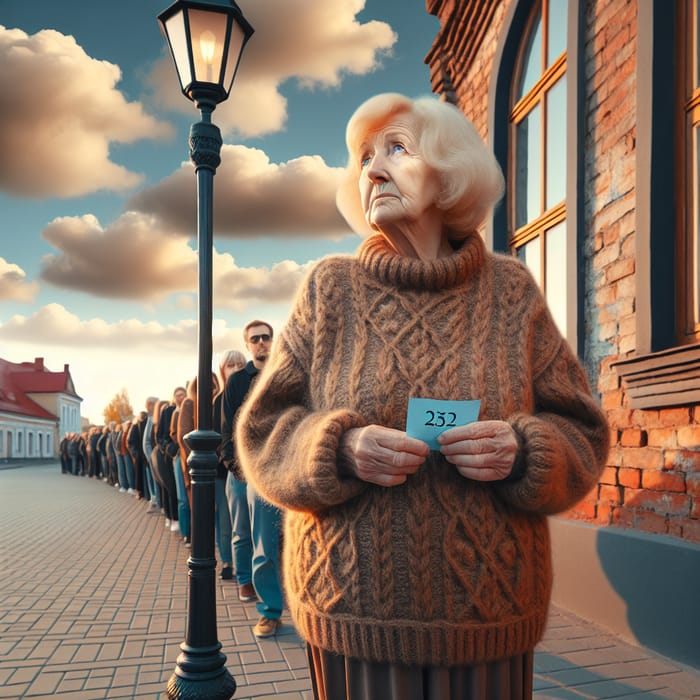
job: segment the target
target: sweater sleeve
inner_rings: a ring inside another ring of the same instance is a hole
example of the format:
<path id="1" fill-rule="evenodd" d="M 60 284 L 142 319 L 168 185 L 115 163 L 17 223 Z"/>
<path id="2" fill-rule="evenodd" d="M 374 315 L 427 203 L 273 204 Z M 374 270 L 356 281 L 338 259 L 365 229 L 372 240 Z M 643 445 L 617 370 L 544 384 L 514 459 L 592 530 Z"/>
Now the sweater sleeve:
<path id="1" fill-rule="evenodd" d="M 364 426 L 365 422 L 361 415 L 349 409 L 322 410 L 312 404 L 310 392 L 315 322 L 324 316 L 315 309 L 313 273 L 301 289 L 289 321 L 276 343 L 266 365 L 243 405 L 235 429 L 235 437 L 238 454 L 246 479 L 267 500 L 283 508 L 305 511 L 318 511 L 351 499 L 367 488 L 367 484 L 359 479 L 341 475 L 338 466 L 341 437 L 350 429 Z"/>
<path id="2" fill-rule="evenodd" d="M 496 487 L 503 499 L 524 510 L 547 514 L 554 514 L 568 509 L 581 499 L 595 486 L 605 465 L 609 447 L 609 430 L 605 416 L 592 395 L 583 368 L 567 342 L 560 336 L 548 311 L 544 310 L 534 327 L 532 336 L 533 380 L 534 409 L 532 414 L 519 413 L 510 417 L 509 421 L 517 434 L 520 447 L 518 458 L 523 474 L 522 478 L 498 483 Z M 559 338 L 552 344 L 552 337 Z"/>

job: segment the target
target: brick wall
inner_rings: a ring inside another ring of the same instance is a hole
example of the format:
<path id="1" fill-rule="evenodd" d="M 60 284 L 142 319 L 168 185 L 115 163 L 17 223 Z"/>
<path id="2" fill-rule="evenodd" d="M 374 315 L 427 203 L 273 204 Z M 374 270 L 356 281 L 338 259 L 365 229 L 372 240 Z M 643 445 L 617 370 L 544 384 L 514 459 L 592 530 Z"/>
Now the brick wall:
<path id="1" fill-rule="evenodd" d="M 599 485 L 566 515 L 571 518 L 606 526 L 630 528 L 700 543 L 700 406 L 649 410 L 632 410 L 613 363 L 634 355 L 636 348 L 635 210 L 637 2 L 642 0 L 589 0 L 584 21 L 585 130 L 585 268 L 586 366 L 593 369 L 593 379 L 610 423 L 612 449 Z M 467 30 L 486 6 L 479 0 L 427 0 L 427 8 L 440 19 L 442 29 L 429 56 L 434 90 L 441 91 L 441 61 L 447 65 L 458 105 L 487 138 L 488 94 L 497 42 L 511 0 L 497 2 L 480 45 L 469 66 L 462 66 L 456 58 L 468 54 L 461 45 L 473 40 Z"/>

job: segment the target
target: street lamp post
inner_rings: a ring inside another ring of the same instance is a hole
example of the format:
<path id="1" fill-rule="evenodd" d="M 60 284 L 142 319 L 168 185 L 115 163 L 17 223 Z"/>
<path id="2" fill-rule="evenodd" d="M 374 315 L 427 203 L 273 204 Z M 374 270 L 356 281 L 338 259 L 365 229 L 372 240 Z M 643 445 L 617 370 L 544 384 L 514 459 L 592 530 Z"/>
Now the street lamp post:
<path id="1" fill-rule="evenodd" d="M 222 652 L 216 629 L 216 609 L 214 531 L 216 451 L 221 435 L 212 427 L 212 249 L 213 176 L 220 162 L 221 136 L 218 127 L 211 122 L 211 115 L 217 104 L 228 98 L 243 49 L 254 30 L 233 0 L 177 0 L 157 17 L 161 30 L 168 42 L 183 92 L 201 112 L 201 121 L 192 125 L 189 138 L 190 154 L 197 177 L 199 292 L 197 399 L 197 427 L 185 437 L 191 452 L 188 462 L 192 486 L 192 520 L 191 555 L 188 560 L 188 603 L 185 641 L 181 644 L 175 670 L 167 685 L 167 697 L 171 699 L 230 700 L 236 689 L 235 680 L 225 667 L 226 657 Z"/>

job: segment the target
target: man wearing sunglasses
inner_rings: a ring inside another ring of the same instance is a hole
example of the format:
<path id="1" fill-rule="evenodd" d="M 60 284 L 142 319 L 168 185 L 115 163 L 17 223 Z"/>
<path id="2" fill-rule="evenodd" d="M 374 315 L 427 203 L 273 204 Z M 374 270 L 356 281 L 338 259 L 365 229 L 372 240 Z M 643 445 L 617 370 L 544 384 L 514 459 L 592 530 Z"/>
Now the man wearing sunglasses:
<path id="1" fill-rule="evenodd" d="M 222 459 L 229 469 L 226 488 L 232 523 L 232 542 L 240 600 L 244 602 L 256 601 L 257 610 L 260 617 L 253 631 L 258 638 L 275 636 L 280 624 L 283 603 L 279 572 L 279 540 L 281 513 L 278 509 L 262 499 L 245 482 L 237 462 L 233 437 L 236 416 L 255 379 L 269 357 L 273 336 L 273 329 L 267 322 L 255 320 L 247 324 L 243 333 L 246 347 L 252 358 L 245 367 L 230 376 L 224 390 L 221 430 L 222 434 Z"/>

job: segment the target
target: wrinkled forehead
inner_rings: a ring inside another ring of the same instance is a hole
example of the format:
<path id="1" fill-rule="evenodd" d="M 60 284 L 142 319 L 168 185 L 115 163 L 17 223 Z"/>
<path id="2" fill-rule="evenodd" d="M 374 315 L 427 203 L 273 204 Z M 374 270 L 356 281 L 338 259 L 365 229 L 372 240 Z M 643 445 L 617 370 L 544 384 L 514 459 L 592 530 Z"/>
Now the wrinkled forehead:
<path id="1" fill-rule="evenodd" d="M 418 126 L 415 114 L 410 110 L 409 105 L 400 105 L 390 109 L 372 109 L 358 110 L 348 124 L 346 132 L 346 140 L 349 153 L 358 153 L 364 144 L 371 140 L 383 131 L 395 127 L 400 127 L 415 132 Z"/>

